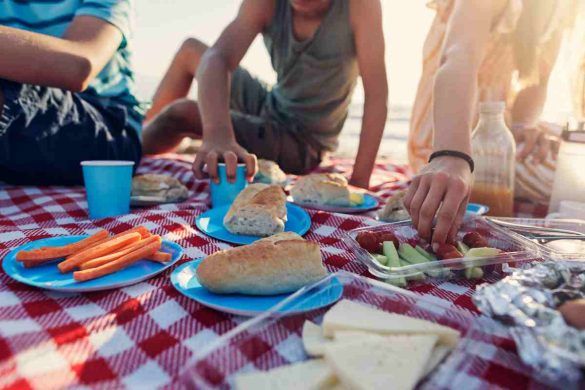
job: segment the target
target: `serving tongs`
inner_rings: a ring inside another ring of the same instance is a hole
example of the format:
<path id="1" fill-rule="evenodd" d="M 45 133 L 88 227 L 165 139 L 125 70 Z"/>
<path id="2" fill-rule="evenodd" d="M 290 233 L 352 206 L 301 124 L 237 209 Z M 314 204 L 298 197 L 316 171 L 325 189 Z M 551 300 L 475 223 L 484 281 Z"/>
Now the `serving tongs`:
<path id="1" fill-rule="evenodd" d="M 514 222 L 510 222 L 495 218 L 484 217 L 489 221 L 500 226 L 504 227 L 523 235 L 540 243 L 544 243 L 556 240 L 564 239 L 579 240 L 585 240 L 585 233 L 564 229 L 530 225 L 516 223 Z"/>

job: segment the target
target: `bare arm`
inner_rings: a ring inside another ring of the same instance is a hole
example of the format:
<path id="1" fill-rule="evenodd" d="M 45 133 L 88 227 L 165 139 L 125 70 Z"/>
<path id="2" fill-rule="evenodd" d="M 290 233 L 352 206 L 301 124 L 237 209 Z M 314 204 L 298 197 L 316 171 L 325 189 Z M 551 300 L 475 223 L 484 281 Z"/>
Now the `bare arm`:
<path id="1" fill-rule="evenodd" d="M 552 63 L 545 69 L 541 69 L 540 79 L 538 84 L 529 86 L 522 89 L 516 96 L 512 109 L 511 116 L 514 134 L 517 141 L 523 143 L 523 147 L 518 152 L 518 156 L 519 160 L 523 160 L 529 156 L 533 156 L 536 161 L 540 161 L 545 160 L 550 151 L 550 144 L 546 129 L 544 124 L 540 124 L 539 120 L 546 101 L 549 78 L 557 58 L 562 40 L 562 31 L 558 31 L 549 44 L 551 46 L 551 55 L 548 59 Z"/>
<path id="2" fill-rule="evenodd" d="M 380 0 L 353 0 L 351 4 L 350 15 L 355 38 L 357 57 L 365 93 L 364 110 L 359 146 L 351 180 L 351 184 L 368 189 L 371 175 L 383 133 L 387 116 L 388 88 L 384 55 L 385 45 L 382 24 L 382 13 Z"/>
<path id="3" fill-rule="evenodd" d="M 0 78 L 18 82 L 59 88 L 75 91 L 80 91 L 84 90 L 110 59 L 122 41 L 122 34 L 116 27 L 101 19 L 89 16 L 78 16 L 73 21 L 62 38 L 54 37 L 13 28 L 0 26 Z"/>
<path id="4" fill-rule="evenodd" d="M 457 150 L 471 155 L 471 127 L 472 111 L 476 96 L 478 74 L 488 41 L 492 20 L 493 2 L 482 0 L 457 0 L 448 28 L 442 54 L 442 62 L 435 79 L 433 104 L 434 124 L 433 150 Z M 413 181 L 405 198 L 405 204 L 411 215 L 414 224 L 422 237 L 430 238 L 435 214 L 437 218 L 433 239 L 433 243 L 442 243 L 455 235 L 463 218 L 471 187 L 472 177 L 468 164 L 463 160 L 452 157 L 440 157 L 429 163 Z"/>
<path id="5" fill-rule="evenodd" d="M 242 4 L 236 19 L 229 24 L 212 47 L 206 51 L 202 59 L 197 72 L 199 109 L 201 114 L 203 130 L 203 145 L 195 160 L 193 169 L 198 178 L 204 178 L 203 166 L 207 165 L 208 174 L 212 179 L 217 180 L 217 169 L 218 159 L 224 159 L 228 178 L 234 179 L 237 160 L 246 162 L 248 178 L 254 177 L 256 167 L 256 158 L 241 147 L 236 142 L 229 112 L 230 82 L 230 74 L 234 71 L 249 48 L 254 39 L 263 29 L 272 18 L 273 0 L 244 0 Z"/>

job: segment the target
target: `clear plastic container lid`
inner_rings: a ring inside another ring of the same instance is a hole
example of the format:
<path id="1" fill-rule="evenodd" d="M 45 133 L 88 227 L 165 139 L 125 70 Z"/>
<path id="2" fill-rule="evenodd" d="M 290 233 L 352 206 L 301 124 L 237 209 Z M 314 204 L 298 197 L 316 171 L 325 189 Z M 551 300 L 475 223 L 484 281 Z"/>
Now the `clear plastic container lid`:
<path id="1" fill-rule="evenodd" d="M 407 243 L 414 247 L 418 246 L 432 253 L 429 243 L 421 239 L 410 221 L 406 221 L 356 229 L 347 232 L 348 237 L 346 241 L 356 255 L 358 260 L 366 266 L 373 275 L 391 282 L 405 279 L 408 283 L 425 282 L 437 280 L 464 278 L 469 279 L 484 279 L 488 281 L 496 280 L 503 276 L 502 265 L 511 263 L 516 264 L 541 260 L 551 253 L 541 246 L 518 234 L 490 222 L 481 217 L 467 215 L 456 240 L 461 241 L 467 232 L 477 232 L 487 240 L 489 247 L 501 250 L 499 255 L 491 257 L 456 258 L 452 259 L 434 260 L 419 264 L 407 265 L 399 267 L 389 267 L 380 263 L 374 256 L 360 246 L 356 240 L 356 236 L 361 232 L 368 231 L 377 232 L 392 232 L 401 243 Z M 469 272 L 474 269 L 481 269 L 481 271 Z"/>
<path id="2" fill-rule="evenodd" d="M 265 371 L 310 359 L 303 347 L 301 333 L 304 322 L 308 320 L 320 325 L 324 314 L 329 308 L 291 315 L 282 312 L 284 307 L 294 311 L 319 295 L 336 293 L 334 279 L 344 288 L 340 298 L 357 302 L 388 312 L 426 320 L 458 330 L 461 337 L 456 347 L 440 365 L 418 383 L 417 389 L 439 389 L 462 388 L 489 388 L 492 374 L 495 353 L 504 354 L 507 367 L 521 367 L 527 378 L 533 377 L 533 384 L 543 383 L 530 368 L 521 365 L 519 358 L 508 351 L 513 344 L 504 326 L 488 317 L 476 317 L 470 312 L 372 279 L 341 271 L 312 286 L 301 289 L 278 305 L 263 314 L 242 323 L 224 335 L 211 341 L 197 352 L 187 365 L 181 376 L 181 380 L 188 388 L 201 389 L 233 389 L 236 376 L 243 373 Z M 506 378 L 501 378 L 498 385 L 506 384 Z"/>

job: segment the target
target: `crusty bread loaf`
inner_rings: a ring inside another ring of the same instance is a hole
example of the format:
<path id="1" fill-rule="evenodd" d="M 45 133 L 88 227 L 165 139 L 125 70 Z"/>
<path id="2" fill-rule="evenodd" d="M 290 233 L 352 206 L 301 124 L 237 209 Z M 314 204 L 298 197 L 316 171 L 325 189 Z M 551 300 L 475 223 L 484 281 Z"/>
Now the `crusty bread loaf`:
<path id="1" fill-rule="evenodd" d="M 296 203 L 306 204 L 341 206 L 347 207 L 351 205 L 350 193 L 347 180 L 343 175 L 332 173 L 326 174 L 311 174 L 306 176 L 300 177 L 291 190 L 291 195 Z"/>
<path id="2" fill-rule="evenodd" d="M 283 231 L 287 217 L 286 202 L 286 196 L 283 190 L 278 186 L 271 186 L 264 184 L 252 184 L 245 189 L 239 194 L 226 214 L 223 223 L 227 230 L 234 234 L 238 234 L 258 236 L 269 236 Z"/>
<path id="3" fill-rule="evenodd" d="M 287 179 L 286 175 L 281 169 L 277 163 L 269 160 L 259 159 L 258 162 L 258 172 L 254 178 L 254 183 L 259 183 L 279 185 L 284 185 Z"/>
<path id="4" fill-rule="evenodd" d="M 188 189 L 178 180 L 170 176 L 161 174 L 147 174 L 134 177 L 132 184 L 132 196 L 144 196 L 160 198 L 167 202 L 175 202 L 182 201 L 188 198 L 189 194 Z"/>
<path id="5" fill-rule="evenodd" d="M 318 244 L 306 241 L 293 233 L 282 233 L 275 236 L 258 241 L 250 245 L 234 248 L 214 253 L 203 260 L 196 271 L 199 283 L 212 292 L 220 294 L 229 294 L 236 293 L 252 295 L 272 295 L 292 292 L 304 286 L 318 281 L 327 275 L 327 271 L 323 265 Z"/>

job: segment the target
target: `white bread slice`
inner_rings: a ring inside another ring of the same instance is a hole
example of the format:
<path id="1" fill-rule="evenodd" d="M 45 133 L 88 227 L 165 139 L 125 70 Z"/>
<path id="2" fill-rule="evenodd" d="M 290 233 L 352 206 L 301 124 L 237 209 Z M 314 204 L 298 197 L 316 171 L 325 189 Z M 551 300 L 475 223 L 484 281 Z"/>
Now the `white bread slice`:
<path id="1" fill-rule="evenodd" d="M 427 321 L 393 313 L 389 313 L 370 307 L 366 305 L 348 300 L 342 300 L 335 305 L 325 314 L 322 325 L 324 337 L 332 337 L 336 331 L 351 330 L 355 330 L 381 334 L 386 335 L 401 334 L 406 335 L 413 335 L 436 334 L 439 338 L 440 344 L 452 347 L 455 347 L 459 339 L 459 332 L 454 329 Z"/>
<path id="2" fill-rule="evenodd" d="M 224 218 L 223 222 L 226 229 L 233 234 L 237 234 L 257 236 L 269 236 L 278 233 L 283 232 L 287 218 L 286 201 L 286 195 L 280 186 L 271 186 L 264 184 L 252 184 L 242 191 L 234 201 Z"/>
<path id="3" fill-rule="evenodd" d="M 422 377 L 425 377 L 435 370 L 436 367 L 451 353 L 452 349 L 451 347 L 443 345 L 436 345 L 432 352 L 432 353 L 423 372 Z"/>
<path id="4" fill-rule="evenodd" d="M 342 175 L 334 173 L 326 174 L 312 174 L 305 176 L 299 178 L 291 190 L 291 194 L 295 202 L 302 204 L 329 205 L 338 206 L 350 206 L 351 202 L 347 179 Z"/>
<path id="5" fill-rule="evenodd" d="M 304 348 L 307 354 L 312 357 L 321 357 L 324 353 L 325 345 L 332 342 L 331 340 L 324 337 L 322 332 L 322 328 L 310 321 L 305 321 L 302 331 L 302 340 Z"/>
<path id="6" fill-rule="evenodd" d="M 327 272 L 323 264 L 318 243 L 306 241 L 298 236 L 290 233 L 282 233 L 277 236 L 261 240 L 249 245 L 217 252 L 203 259 L 197 270 L 197 277 L 202 286 L 215 293 L 224 294 L 273 295 L 292 292 L 306 285 L 317 282 L 326 276 Z"/>
<path id="7" fill-rule="evenodd" d="M 236 376 L 235 381 L 235 388 L 238 390 L 277 390 L 320 389 L 330 387 L 336 382 L 332 371 L 325 361 L 321 359 L 318 359 L 284 366 L 265 372 L 246 373 Z"/>
<path id="8" fill-rule="evenodd" d="M 437 335 L 426 335 L 422 336 L 392 336 L 370 339 L 372 338 L 359 339 L 352 342 L 335 343 L 325 347 L 325 359 L 330 365 L 339 381 L 347 388 L 361 390 L 370 390 L 387 389 L 406 390 L 413 389 L 422 376 L 423 371 L 430 357 L 437 339 Z"/>

